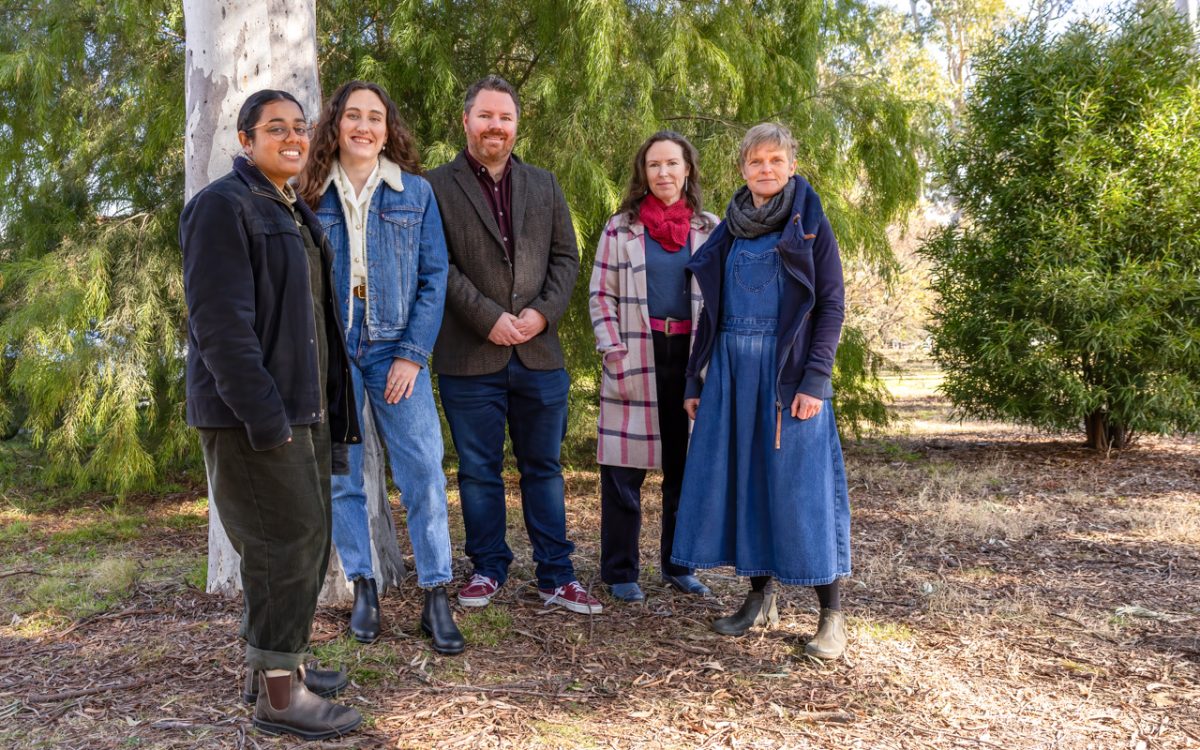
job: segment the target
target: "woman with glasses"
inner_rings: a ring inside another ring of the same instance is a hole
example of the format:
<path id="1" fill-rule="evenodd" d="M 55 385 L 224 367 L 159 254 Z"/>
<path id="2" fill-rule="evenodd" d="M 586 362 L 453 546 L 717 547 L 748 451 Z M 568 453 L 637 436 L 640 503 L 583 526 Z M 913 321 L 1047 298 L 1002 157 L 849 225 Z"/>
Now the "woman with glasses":
<path id="1" fill-rule="evenodd" d="M 639 539 L 642 519 L 641 490 L 647 469 L 662 469 L 662 510 L 659 559 L 662 581 L 685 594 L 706 595 L 711 593 L 688 566 L 672 563 L 671 555 L 688 441 L 689 421 L 683 407 L 686 362 L 701 299 L 686 277 L 685 265 L 716 224 L 716 217 L 702 211 L 698 154 L 687 138 L 673 131 L 661 131 L 648 137 L 633 157 L 630 182 L 619 210 L 609 221 L 599 241 L 590 286 L 590 310 L 597 346 L 603 357 L 597 455 L 601 479 L 601 576 L 614 598 L 632 603 L 645 599 L 639 584 Z"/>
<path id="2" fill-rule="evenodd" d="M 249 96 L 240 111 L 236 127 L 243 152 L 234 159 L 233 170 L 194 196 L 179 218 L 185 294 L 188 309 L 187 418 L 199 430 L 212 496 L 222 523 L 241 560 L 244 611 L 241 628 L 248 668 L 244 697 L 255 704 L 253 723 L 264 732 L 320 739 L 344 735 L 360 724 L 358 711 L 324 700 L 348 684 L 344 673 L 304 668 L 311 626 L 329 555 L 331 473 L 345 470 L 345 444 L 360 442 L 354 397 L 344 376 L 348 366 L 339 311 L 332 293 L 331 252 L 315 215 L 298 198 L 288 181 L 300 173 L 308 153 L 309 133 L 303 110 L 291 93 L 266 89 Z"/>
<path id="3" fill-rule="evenodd" d="M 466 644 L 453 619 L 445 587 L 452 579 L 442 435 L 427 364 L 441 324 L 448 269 L 448 258 L 439 211 L 429 184 L 423 179 L 415 143 L 393 101 L 379 85 L 354 80 L 339 87 L 328 100 L 314 135 L 312 155 L 300 181 L 300 195 L 317 213 L 335 252 L 334 284 L 351 361 L 351 377 L 357 402 L 366 398 L 404 504 L 419 586 L 425 591 L 420 627 L 440 654 L 459 654 Z M 370 643 L 379 636 L 381 627 L 363 478 L 363 448 L 358 444 L 349 449 L 350 473 L 333 481 L 333 537 L 348 578 L 356 589 L 349 630 L 358 641 Z"/>

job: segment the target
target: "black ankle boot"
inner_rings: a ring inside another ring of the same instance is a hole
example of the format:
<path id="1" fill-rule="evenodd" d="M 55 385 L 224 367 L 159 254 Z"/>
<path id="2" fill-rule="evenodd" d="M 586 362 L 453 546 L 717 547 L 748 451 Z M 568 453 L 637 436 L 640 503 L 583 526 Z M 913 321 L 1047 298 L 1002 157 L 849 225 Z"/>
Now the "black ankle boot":
<path id="1" fill-rule="evenodd" d="M 425 591 L 425 599 L 420 623 L 422 631 L 431 637 L 434 650 L 440 653 L 450 655 L 461 653 L 465 647 L 465 641 L 454 621 L 445 588 L 440 586 Z"/>
<path id="2" fill-rule="evenodd" d="M 373 579 L 359 578 L 354 581 L 355 598 L 350 619 L 350 630 L 355 639 L 363 643 L 373 643 L 380 635 L 380 623 L 379 604 L 376 583 Z"/>
<path id="3" fill-rule="evenodd" d="M 714 620 L 711 624 L 711 629 L 720 634 L 731 636 L 742 636 L 752 627 L 778 624 L 779 618 L 776 603 L 776 594 L 752 591 L 747 594 L 743 603 L 737 612 L 730 616 Z"/>

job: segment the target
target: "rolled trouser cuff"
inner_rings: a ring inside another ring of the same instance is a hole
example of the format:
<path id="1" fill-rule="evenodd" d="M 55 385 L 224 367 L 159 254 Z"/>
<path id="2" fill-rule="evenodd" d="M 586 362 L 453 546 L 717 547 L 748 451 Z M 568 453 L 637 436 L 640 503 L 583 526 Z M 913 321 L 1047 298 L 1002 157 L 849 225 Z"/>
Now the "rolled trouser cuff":
<path id="1" fill-rule="evenodd" d="M 248 668 L 255 671 L 276 669 L 281 670 L 294 671 L 303 665 L 307 656 L 305 652 L 295 653 L 271 651 L 255 647 L 247 644 L 246 649 L 246 662 Z"/>

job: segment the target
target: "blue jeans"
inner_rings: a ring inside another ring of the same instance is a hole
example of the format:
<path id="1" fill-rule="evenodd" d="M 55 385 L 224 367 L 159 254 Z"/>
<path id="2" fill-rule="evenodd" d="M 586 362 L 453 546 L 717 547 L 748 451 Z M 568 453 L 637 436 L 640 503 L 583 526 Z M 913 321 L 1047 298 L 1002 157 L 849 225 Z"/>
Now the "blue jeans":
<path id="1" fill-rule="evenodd" d="M 407 512 L 407 525 L 420 587 L 431 588 L 447 584 L 452 578 L 445 477 L 442 467 L 444 447 L 428 367 L 422 367 L 410 397 L 389 405 L 384 398 L 387 375 L 393 361 L 393 341 L 369 341 L 365 334 L 363 301 L 355 298 L 354 320 L 347 338 L 356 403 L 362 405 L 365 390 L 379 438 L 387 454 L 393 478 Z M 366 496 L 363 487 L 363 445 L 349 445 L 349 475 L 332 477 L 333 538 L 348 579 L 374 578 Z"/>
<path id="2" fill-rule="evenodd" d="M 537 371 L 524 367 L 515 352 L 506 367 L 495 373 L 479 376 L 439 376 L 441 399 L 459 458 L 458 478 L 466 537 L 466 551 L 476 572 L 504 583 L 513 555 L 505 540 L 506 520 L 505 489 L 502 473 L 506 422 L 519 472 L 524 521 L 532 546 L 539 588 L 551 589 L 576 579 L 570 559 L 575 546 L 567 539 L 563 481 L 560 460 L 561 445 L 567 429 L 569 377 L 565 369 Z"/>

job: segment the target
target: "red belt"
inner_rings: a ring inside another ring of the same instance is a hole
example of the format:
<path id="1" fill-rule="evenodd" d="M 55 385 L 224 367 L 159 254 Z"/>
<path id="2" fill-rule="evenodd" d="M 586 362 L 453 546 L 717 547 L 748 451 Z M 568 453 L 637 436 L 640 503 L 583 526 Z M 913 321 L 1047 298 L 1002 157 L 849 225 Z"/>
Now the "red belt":
<path id="1" fill-rule="evenodd" d="M 684 320 L 668 318 L 658 318 L 650 317 L 650 327 L 652 331 L 662 332 L 669 336 L 674 335 L 685 335 L 692 333 L 692 322 L 689 320 Z"/>

